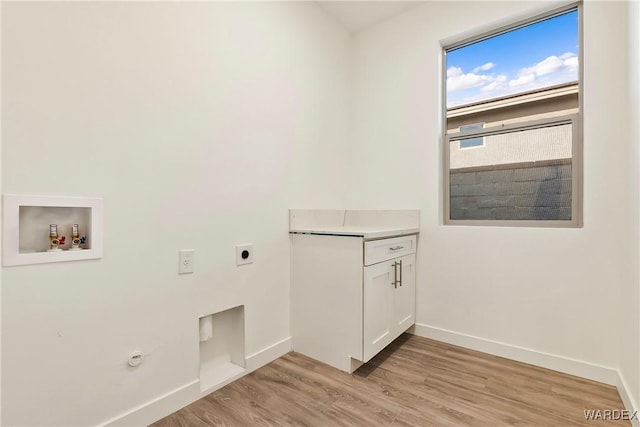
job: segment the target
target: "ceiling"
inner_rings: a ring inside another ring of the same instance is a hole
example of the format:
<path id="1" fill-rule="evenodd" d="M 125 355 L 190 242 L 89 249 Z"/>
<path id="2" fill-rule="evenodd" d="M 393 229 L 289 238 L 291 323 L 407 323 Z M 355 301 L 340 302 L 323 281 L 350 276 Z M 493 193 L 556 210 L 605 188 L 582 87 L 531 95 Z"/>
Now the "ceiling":
<path id="1" fill-rule="evenodd" d="M 357 32 L 365 28 L 388 19 L 423 3 L 423 1 L 397 1 L 389 0 L 387 1 L 318 1 L 317 3 L 329 13 L 335 17 L 343 26 L 353 33 Z"/>

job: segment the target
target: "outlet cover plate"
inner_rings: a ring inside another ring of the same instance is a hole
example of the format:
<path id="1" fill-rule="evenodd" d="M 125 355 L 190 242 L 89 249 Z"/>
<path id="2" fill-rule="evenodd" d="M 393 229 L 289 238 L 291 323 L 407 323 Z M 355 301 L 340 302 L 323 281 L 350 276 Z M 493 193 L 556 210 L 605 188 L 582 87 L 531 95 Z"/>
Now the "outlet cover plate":
<path id="1" fill-rule="evenodd" d="M 236 264 L 237 266 L 254 263 L 254 251 L 253 244 L 242 244 L 236 246 Z"/>
<path id="2" fill-rule="evenodd" d="M 194 273 L 194 257 L 195 251 L 192 249 L 184 249 L 179 251 L 179 274 L 187 274 Z"/>

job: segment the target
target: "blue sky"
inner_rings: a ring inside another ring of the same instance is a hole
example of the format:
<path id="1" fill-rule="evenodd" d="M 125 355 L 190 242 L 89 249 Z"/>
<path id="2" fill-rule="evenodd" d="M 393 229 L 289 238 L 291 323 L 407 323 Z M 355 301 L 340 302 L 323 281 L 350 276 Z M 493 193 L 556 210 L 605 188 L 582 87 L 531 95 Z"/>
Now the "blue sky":
<path id="1" fill-rule="evenodd" d="M 447 79 L 447 104 L 448 108 L 573 81 L 578 80 L 578 11 L 571 11 L 564 14 L 539 22 L 460 48 L 448 51 L 446 57 Z"/>

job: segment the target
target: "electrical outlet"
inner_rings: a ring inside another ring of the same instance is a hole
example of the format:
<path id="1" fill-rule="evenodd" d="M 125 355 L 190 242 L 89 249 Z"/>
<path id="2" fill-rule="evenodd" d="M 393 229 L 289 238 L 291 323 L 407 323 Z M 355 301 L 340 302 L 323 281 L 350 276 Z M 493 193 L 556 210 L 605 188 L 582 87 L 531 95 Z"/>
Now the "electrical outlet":
<path id="1" fill-rule="evenodd" d="M 179 251 L 179 274 L 185 274 L 194 273 L 194 255 L 195 251 L 191 249 L 184 249 Z"/>
<path id="2" fill-rule="evenodd" d="M 238 266 L 246 264 L 251 264 L 254 260 L 254 251 L 253 244 L 244 244 L 236 246 L 236 265 Z"/>

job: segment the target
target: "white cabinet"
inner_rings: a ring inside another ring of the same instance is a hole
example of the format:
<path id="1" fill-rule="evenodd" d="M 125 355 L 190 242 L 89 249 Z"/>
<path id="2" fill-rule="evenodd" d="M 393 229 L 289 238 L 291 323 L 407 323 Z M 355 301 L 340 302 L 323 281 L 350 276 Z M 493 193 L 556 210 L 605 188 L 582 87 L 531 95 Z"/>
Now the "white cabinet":
<path id="1" fill-rule="evenodd" d="M 415 266 L 416 234 L 376 240 L 367 240 L 362 236 L 347 236 L 304 234 L 291 234 L 291 317 L 293 349 L 344 371 L 352 372 L 371 358 L 415 323 Z"/>
<path id="2" fill-rule="evenodd" d="M 364 337 L 363 362 L 368 361 L 391 342 L 415 323 L 415 254 L 413 254 L 378 263 L 364 268 L 364 317 L 363 321 Z"/>

